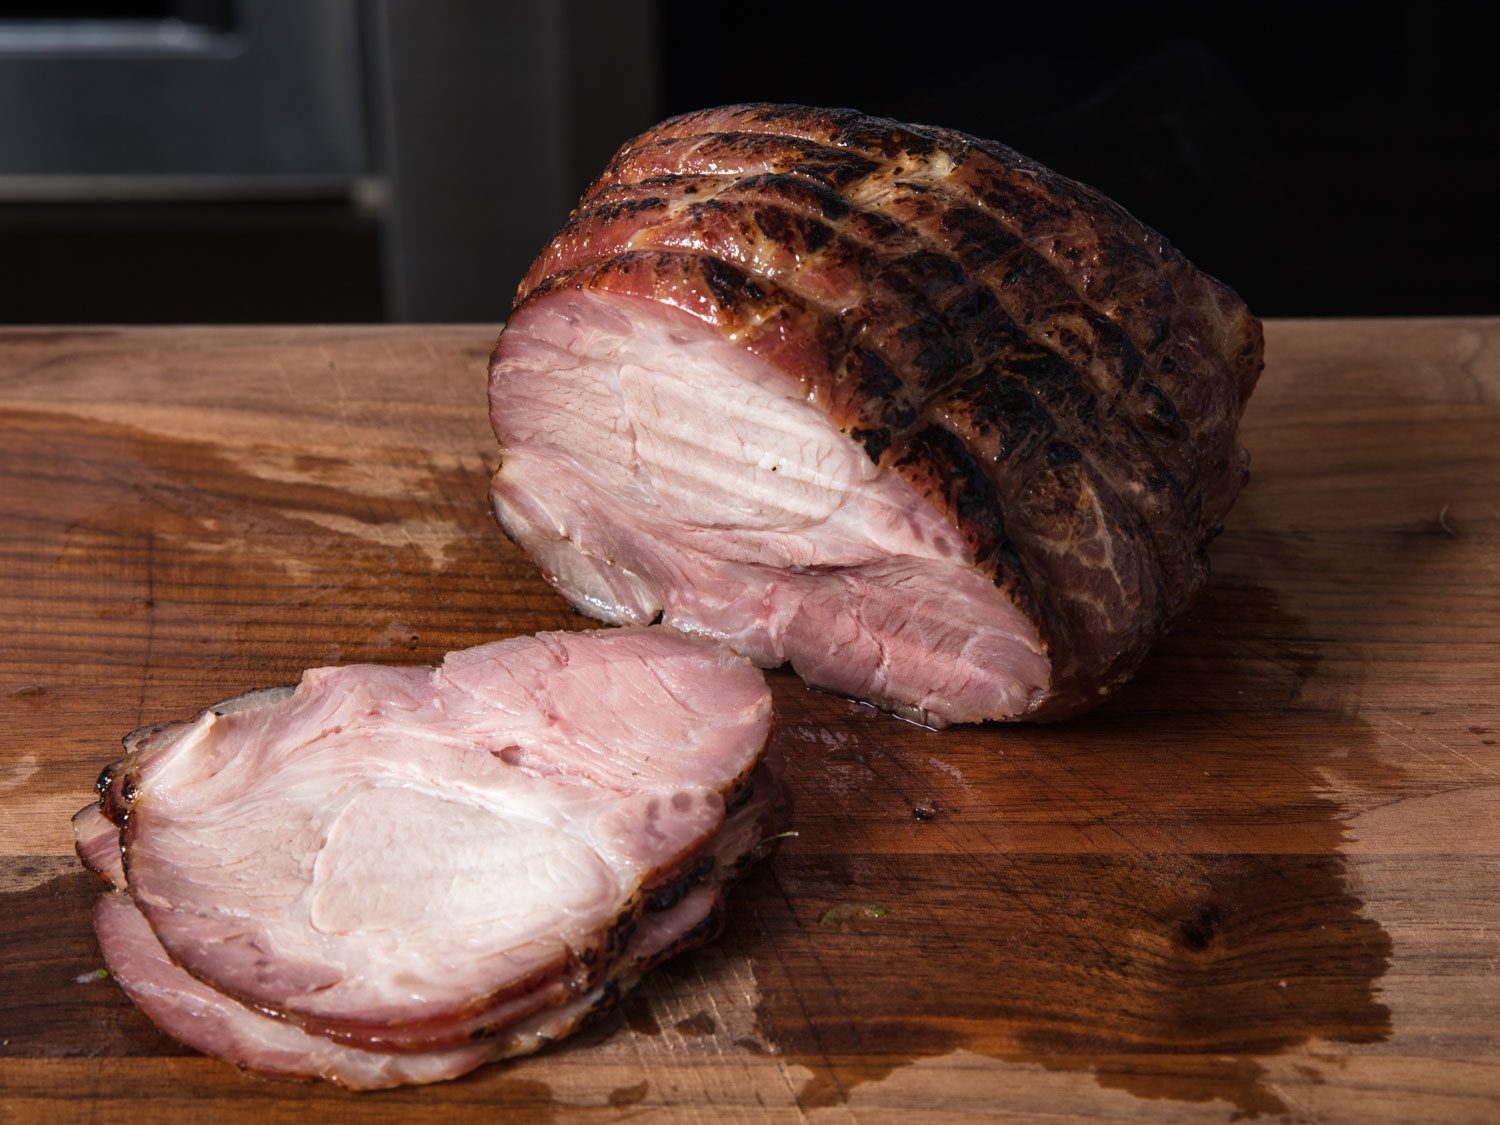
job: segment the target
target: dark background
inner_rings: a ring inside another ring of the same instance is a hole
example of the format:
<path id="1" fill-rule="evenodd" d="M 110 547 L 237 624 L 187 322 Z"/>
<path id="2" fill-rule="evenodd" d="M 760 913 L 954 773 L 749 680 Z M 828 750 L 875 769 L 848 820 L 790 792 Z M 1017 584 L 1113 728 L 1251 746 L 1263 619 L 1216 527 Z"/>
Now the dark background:
<path id="1" fill-rule="evenodd" d="M 522 270 L 617 143 L 669 113 L 745 99 L 844 105 L 992 136 L 1118 199 L 1268 316 L 1500 313 L 1500 219 L 1500 18 L 1491 6 L 1431 3 L 916 5 L 886 17 L 875 4 L 706 4 L 699 0 L 187 0 L 121 3 L 0 3 L 0 322 L 498 321 Z"/>

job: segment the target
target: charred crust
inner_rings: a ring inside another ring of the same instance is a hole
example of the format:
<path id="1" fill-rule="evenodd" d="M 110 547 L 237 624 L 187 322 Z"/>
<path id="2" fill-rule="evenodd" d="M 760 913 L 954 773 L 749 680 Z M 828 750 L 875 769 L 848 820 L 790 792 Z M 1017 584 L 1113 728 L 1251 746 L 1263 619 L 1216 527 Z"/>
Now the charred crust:
<path id="1" fill-rule="evenodd" d="M 784 242 L 798 242 L 798 232 L 787 212 L 770 208 L 757 208 L 753 213 L 753 219 L 762 234 L 773 241 Z"/>
<path id="2" fill-rule="evenodd" d="M 1057 422 L 1039 402 L 1021 378 L 995 370 L 988 370 L 949 400 L 949 411 L 961 408 L 971 428 L 971 441 L 975 446 L 984 448 L 990 459 L 998 463 L 1013 461 L 1027 463 L 1044 441 L 1057 431 Z"/>
<path id="3" fill-rule="evenodd" d="M 1084 418 L 1092 414 L 1097 400 L 1082 384 L 1075 369 L 1055 353 L 1029 348 L 1026 352 L 1006 356 L 1001 367 L 1006 373 L 1017 378 L 1037 397 L 1052 406 L 1054 413 L 1061 407 L 1074 416 Z"/>
<path id="4" fill-rule="evenodd" d="M 704 881 L 714 870 L 716 861 L 713 855 L 703 855 L 665 884 L 650 891 L 647 900 L 647 910 L 660 911 L 668 909 L 680 902 L 692 889 Z"/>
<path id="5" fill-rule="evenodd" d="M 924 316 L 922 320 L 903 329 L 902 334 L 917 349 L 911 361 L 920 380 L 919 386 L 926 395 L 945 386 L 972 361 L 973 353 L 966 345 L 941 331 L 934 318 Z"/>
<path id="6" fill-rule="evenodd" d="M 612 960 L 619 956 L 628 945 L 637 927 L 636 911 L 630 910 L 622 914 L 608 930 L 603 943 L 603 954 L 606 960 Z"/>
<path id="7" fill-rule="evenodd" d="M 760 299 L 764 294 L 751 284 L 747 275 L 738 269 L 714 257 L 704 256 L 698 260 L 698 267 L 706 284 L 719 306 L 727 312 L 732 312 L 742 305 L 745 299 Z M 753 287 L 756 293 L 751 293 Z"/>
<path id="8" fill-rule="evenodd" d="M 990 216 L 973 207 L 953 202 L 942 210 L 940 219 L 942 232 L 950 240 L 953 252 L 968 268 L 975 270 L 987 269 L 1016 250 L 1020 245 L 1018 237 L 1006 230 Z M 905 184 L 906 190 L 917 190 L 917 185 Z M 921 191 L 929 190 L 922 186 Z"/>
<path id="9" fill-rule="evenodd" d="M 994 558 L 1006 538 L 1002 509 L 993 483 L 962 440 L 950 431 L 936 424 L 928 424 L 909 438 L 904 453 L 896 462 L 897 467 L 919 475 L 929 495 L 934 488 L 939 490 L 945 507 L 952 513 L 957 528 L 965 538 L 976 560 Z"/>
<path id="10" fill-rule="evenodd" d="M 1157 384 L 1149 380 L 1143 380 L 1138 387 L 1139 392 L 1145 397 L 1149 405 L 1149 417 L 1164 433 L 1174 438 L 1185 440 L 1188 436 L 1187 427 L 1174 402 Z"/>
<path id="11" fill-rule="evenodd" d="M 1027 347 L 1026 338 L 1000 306 L 993 293 L 987 287 L 977 286 L 969 289 L 943 309 L 945 319 L 958 331 L 974 342 L 976 354 L 991 356 Z"/>
<path id="12" fill-rule="evenodd" d="M 892 437 L 890 429 L 885 427 L 856 427 L 849 432 L 849 436 L 861 445 L 872 462 L 878 464 L 884 454 L 891 447 Z"/>
<path id="13" fill-rule="evenodd" d="M 750 176 L 738 182 L 733 190 L 740 193 L 778 199 L 817 211 L 825 220 L 839 221 L 851 214 L 853 207 L 836 192 L 825 184 L 799 176 L 772 172 Z"/>
<path id="14" fill-rule="evenodd" d="M 916 294 L 928 302 L 934 302 L 964 286 L 968 281 L 964 268 L 952 256 L 920 249 L 895 259 L 885 267 L 888 273 L 900 278 Z"/>
<path id="15" fill-rule="evenodd" d="M 1051 444 L 1048 448 L 1046 458 L 1048 466 L 1055 469 L 1075 464 L 1082 459 L 1082 455 L 1076 446 L 1066 442 L 1060 441 Z"/>
<path id="16" fill-rule="evenodd" d="M 866 348 L 857 347 L 850 350 L 846 367 L 848 375 L 853 381 L 856 393 L 864 399 L 878 402 L 895 400 L 902 395 L 905 386 L 898 374 L 875 352 Z M 915 420 L 915 411 L 912 410 L 905 424 Z"/>
<path id="17" fill-rule="evenodd" d="M 579 218 L 608 223 L 616 222 L 622 219 L 640 216 L 645 213 L 665 209 L 666 200 L 660 196 L 653 195 L 642 198 L 628 198 L 607 204 L 583 213 Z"/>
<path id="18" fill-rule="evenodd" d="M 724 811 L 726 816 L 745 806 L 754 795 L 754 785 L 749 780 L 749 774 L 754 772 L 754 766 L 750 771 L 742 777 L 736 787 L 724 798 Z"/>

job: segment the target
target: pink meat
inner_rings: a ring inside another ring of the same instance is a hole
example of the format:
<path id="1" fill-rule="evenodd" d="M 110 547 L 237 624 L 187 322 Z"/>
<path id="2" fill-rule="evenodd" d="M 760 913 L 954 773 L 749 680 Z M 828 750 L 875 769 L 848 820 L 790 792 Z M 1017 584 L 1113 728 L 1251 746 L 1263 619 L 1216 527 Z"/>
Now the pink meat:
<path id="1" fill-rule="evenodd" d="M 518 638 L 451 655 L 438 670 L 361 666 L 310 671 L 291 695 L 245 711 L 209 712 L 121 769 L 131 798 L 123 835 L 130 893 L 173 960 L 216 989 L 262 1008 L 283 1012 L 306 1029 L 367 1041 L 438 1047 L 549 1001 L 606 960 L 614 937 L 640 909 L 640 894 L 698 855 L 724 822 L 724 797 L 739 788 L 760 757 L 769 727 L 770 695 L 754 667 L 715 645 L 656 628 Z"/>
<path id="2" fill-rule="evenodd" d="M 727 819 L 707 850 L 714 863 L 700 883 L 670 905 L 643 913 L 625 950 L 608 967 L 606 979 L 593 987 L 558 998 L 539 1011 L 472 1043 L 420 1052 L 364 1049 L 310 1033 L 291 1022 L 263 1014 L 217 991 L 174 964 L 129 896 L 121 893 L 102 895 L 95 908 L 95 924 L 101 948 L 114 978 L 138 1006 L 163 1031 L 191 1047 L 255 1072 L 292 1077 L 322 1078 L 357 1090 L 433 1082 L 457 1077 L 486 1062 L 528 1053 L 563 1037 L 606 1008 L 657 962 L 714 936 L 723 892 L 760 848 L 764 839 L 784 826 L 787 806 L 775 772 L 764 766 L 755 772 L 749 799 Z M 118 840 L 118 830 L 90 804 L 74 818 L 81 854 L 102 855 L 101 840 Z"/>
<path id="3" fill-rule="evenodd" d="M 487 1060 L 489 1048 L 484 1044 L 471 1044 L 423 1054 L 384 1054 L 360 1050 L 309 1034 L 292 1023 L 265 1016 L 224 996 L 174 964 L 129 896 L 123 893 L 101 895 L 95 907 L 94 920 L 100 946 L 114 979 L 159 1028 L 187 1046 L 259 1072 L 302 1077 L 320 1077 L 361 1089 L 438 1081 L 464 1074 Z"/>
<path id="4" fill-rule="evenodd" d="M 577 608 L 612 623 L 664 622 L 727 642 L 765 667 L 788 661 L 810 682 L 939 724 L 1026 712 L 1050 682 L 1049 662 L 1035 625 L 974 566 L 970 549 L 952 525 L 900 475 L 880 471 L 782 371 L 670 307 L 611 295 L 565 293 L 521 308 L 508 327 L 491 373 L 492 418 L 506 455 L 491 492 L 498 519 Z"/>

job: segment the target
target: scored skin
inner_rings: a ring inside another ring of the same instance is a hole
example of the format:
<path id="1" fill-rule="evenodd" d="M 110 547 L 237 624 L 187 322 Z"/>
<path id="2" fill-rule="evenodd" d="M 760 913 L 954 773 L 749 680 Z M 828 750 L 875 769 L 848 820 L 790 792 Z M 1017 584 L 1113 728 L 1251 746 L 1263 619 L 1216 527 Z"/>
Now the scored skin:
<path id="1" fill-rule="evenodd" d="M 787 175 L 767 174 L 741 180 L 676 177 L 677 183 L 653 184 L 648 196 L 605 202 L 577 212 L 532 268 L 521 291 L 560 271 L 630 249 L 688 250 L 709 254 L 775 280 L 839 316 L 848 333 L 867 335 L 923 402 L 994 364 L 1005 366 L 1053 353 L 1075 394 L 1125 387 L 1122 403 L 1130 412 L 1118 427 L 1144 449 L 1120 449 L 1148 472 L 1167 472 L 1172 483 L 1191 487 L 1197 469 L 1186 431 L 1158 390 L 1136 377 L 1143 362 L 1117 328 L 1039 271 L 1034 253 L 977 210 L 950 203 L 939 213 L 933 193 L 913 188 L 900 189 L 901 223 L 853 208 L 826 186 Z M 1031 390 L 1048 409 L 1070 406 L 1047 398 L 1054 379 L 1041 381 Z M 1000 280 L 1024 275 L 1024 302 Z M 950 236 L 959 221 L 965 230 L 961 241 Z"/>
<path id="2" fill-rule="evenodd" d="M 937 315 L 976 361 L 956 374 L 961 378 L 1029 343 L 1034 351 L 1055 353 L 1078 385 L 1110 402 L 1117 393 L 1126 435 L 1139 441 L 1182 496 L 1177 501 L 1196 514 L 1197 459 L 1188 432 L 1168 398 L 1148 379 L 1140 377 L 1146 363 L 1130 339 L 1048 270 L 1038 254 L 987 213 L 949 194 L 904 179 L 881 185 L 877 204 L 864 200 L 852 202 L 822 182 L 784 173 L 764 173 L 741 178 L 682 175 L 654 177 L 640 183 L 608 185 L 578 209 L 522 282 L 522 293 L 553 272 L 608 253 L 611 242 L 623 242 L 619 249 L 642 248 L 647 240 L 729 256 L 748 268 L 767 259 L 765 243 L 785 243 L 781 258 L 791 257 L 806 271 L 810 255 L 826 256 L 831 239 L 852 241 L 863 255 L 879 259 L 855 279 L 864 286 L 895 283 Z M 679 232 L 685 212 L 715 215 L 718 236 L 687 243 Z M 927 369 L 944 351 L 928 344 L 918 364 L 929 394 L 936 388 Z M 737 212 L 748 213 L 727 241 L 721 227 Z M 845 305 L 862 297 L 850 286 L 840 295 Z M 851 252 L 845 248 L 836 261 L 846 275 Z M 865 312 L 855 319 L 860 327 L 874 318 Z M 1045 396 L 1049 384 L 1043 381 L 1032 393 Z M 819 275 L 813 283 L 831 289 Z"/>
<path id="3" fill-rule="evenodd" d="M 942 127 L 911 125 L 845 110 L 750 102 L 698 111 L 665 121 L 624 146 L 584 199 L 601 187 L 628 177 L 624 169 L 644 151 L 677 149 L 708 134 L 741 132 L 763 138 L 808 142 L 827 148 L 800 149 L 793 161 L 812 174 L 820 166 L 838 166 L 844 184 L 861 178 L 860 169 L 846 158 L 853 154 L 882 173 L 913 175 L 934 157 L 942 157 L 958 187 L 1006 216 L 1010 225 L 1042 251 L 1086 296 L 1098 301 L 1109 313 L 1134 322 L 1134 331 L 1147 340 L 1161 335 L 1160 317 L 1181 316 L 1202 333 L 1232 372 L 1242 400 L 1247 399 L 1261 368 L 1261 326 L 1231 289 L 1193 267 L 1165 238 L 1098 191 L 1061 175 L 998 143 Z M 659 152 L 645 158 L 659 165 L 664 157 Z M 847 154 L 842 164 L 832 153 Z"/>
<path id="4" fill-rule="evenodd" d="M 620 296 L 640 298 L 676 308 L 719 330 L 797 382 L 805 398 L 826 411 L 836 426 L 850 434 L 883 423 L 869 412 L 883 403 L 901 402 L 904 386 L 882 361 L 857 345 L 846 342 L 833 319 L 766 278 L 750 278 L 736 267 L 704 255 L 635 250 L 555 276 L 533 291 L 532 300 L 566 289 L 598 290 Z M 891 466 L 940 509 L 960 533 L 978 569 L 1033 621 L 1040 611 L 994 499 L 994 486 L 981 464 L 957 440 L 917 443 L 891 454 Z"/>
<path id="5" fill-rule="evenodd" d="M 1210 494 L 1207 509 L 1213 518 L 1222 518 L 1241 481 L 1226 469 L 1239 455 L 1234 439 L 1239 404 L 1227 370 L 1218 356 L 1204 352 L 1193 334 L 1173 330 L 1166 317 L 1142 318 L 1142 307 L 1170 308 L 1174 301 L 1169 281 L 1158 270 L 1142 267 L 1140 288 L 1117 306 L 1129 313 L 1124 322 L 1134 343 L 1155 362 L 1153 374 L 1171 394 L 1156 394 L 1154 404 L 1185 415 L 1203 448 L 1207 482 L 1228 481 Z M 669 173 L 700 177 L 708 168 L 721 178 L 790 174 L 819 181 L 835 163 L 836 148 L 818 146 L 816 142 L 769 133 L 732 132 L 703 136 L 663 137 L 646 142 L 612 173 L 622 178 L 597 189 L 607 195 L 639 176 L 653 183 Z M 929 222 L 935 217 L 919 205 L 913 217 L 912 192 L 927 193 L 948 213 L 955 207 L 973 212 L 995 198 L 994 183 L 1012 186 L 1009 176 L 992 177 L 969 184 L 950 184 L 949 179 L 964 179 L 943 159 L 935 169 L 925 169 L 910 151 L 893 170 L 869 160 L 867 175 L 844 175 L 843 195 L 851 202 L 901 220 Z M 1036 288 L 1065 279 L 1056 254 L 1046 261 L 1035 245 L 991 212 L 991 222 L 1018 245 L 1011 254 L 1021 260 L 1002 274 L 1008 285 L 1019 285 L 1015 295 L 1021 309 L 1050 299 Z M 942 233 L 955 240 L 965 236 L 971 223 L 963 222 Z M 1101 388 L 1108 396 L 1135 383 L 1119 381 Z M 930 137 L 912 143 L 935 146 Z"/>
<path id="6" fill-rule="evenodd" d="M 1127 678 L 1145 650 L 1195 596 L 1207 575 L 1204 547 L 1243 481 L 1243 457 L 1236 440 L 1238 413 L 1260 367 L 1259 325 L 1230 290 L 1195 270 L 1160 237 L 1101 196 L 1005 150 L 952 132 L 904 126 L 847 112 L 743 105 L 668 121 L 623 148 L 522 283 L 519 300 L 566 283 L 567 271 L 615 253 L 651 247 L 727 258 L 749 269 L 753 286 L 772 279 L 826 312 L 895 372 L 901 414 L 913 405 L 922 412 L 902 434 L 899 424 L 875 432 L 834 419 L 884 465 L 918 445 L 930 470 L 946 429 L 988 473 L 1004 516 L 1001 540 L 1046 596 L 1042 614 L 1058 689 L 1031 718 L 1059 718 L 1086 708 Z M 952 514 L 962 497 L 972 526 L 979 491 L 961 482 L 938 503 Z M 928 471 L 924 496 L 942 478 Z"/>
<path id="7" fill-rule="evenodd" d="M 1166 240 L 1098 193 L 1042 167 L 1002 146 L 949 130 L 905 125 L 848 111 L 754 104 L 703 111 L 665 122 L 623 148 L 583 200 L 623 183 L 680 173 L 737 177 L 766 172 L 785 172 L 828 183 L 862 206 L 881 207 L 880 198 L 896 180 L 917 181 L 962 203 L 982 208 L 1046 259 L 1046 264 L 1081 296 L 1122 325 L 1153 366 L 1152 374 L 1193 430 L 1203 452 L 1206 478 L 1215 485 L 1204 506 L 1210 525 L 1222 519 L 1244 479 L 1244 457 L 1235 439 L 1235 425 L 1261 367 L 1261 327 L 1231 290 L 1192 267 Z"/>
<path id="8" fill-rule="evenodd" d="M 1013 271 L 1013 252 L 990 263 L 982 285 L 973 284 L 939 238 L 917 239 L 911 226 L 867 221 L 829 189 L 790 177 L 761 176 L 746 180 L 653 185 L 650 196 L 592 207 L 574 216 L 533 267 L 522 289 L 575 266 L 634 249 L 701 252 L 773 281 L 836 318 L 845 334 L 862 338 L 904 377 L 910 398 L 921 404 L 920 422 L 948 428 L 972 444 L 980 432 L 1006 426 L 1019 410 L 1032 426 L 1038 417 L 1061 436 L 1063 448 L 1049 449 L 1049 461 L 1079 451 L 1104 481 L 1114 477 L 1124 507 L 1137 509 L 1163 572 L 1163 611 L 1170 619 L 1195 595 L 1207 574 L 1202 553 L 1190 548 L 1182 480 L 1197 480 L 1195 464 L 1163 465 L 1163 458 L 1193 457 L 1179 420 L 1151 442 L 1135 420 L 1155 430 L 1161 395 L 1137 398 L 1128 420 L 1096 408 L 1099 399 L 1090 385 L 1130 382 L 1101 339 L 1113 326 L 1057 294 L 1044 294 L 1039 313 L 1023 331 L 1013 297 L 1007 310 L 995 301 L 999 278 Z M 991 475 L 1003 500 L 1023 489 L 1033 473 L 1050 469 L 1036 458 L 1042 446 L 1032 443 L 990 458 Z M 1082 357 L 1110 369 L 1089 379 L 1053 339 L 1078 339 Z M 912 431 L 888 439 L 898 450 Z M 1112 341 L 1115 351 L 1132 350 L 1124 339 Z M 878 463 L 878 446 L 865 448 Z"/>

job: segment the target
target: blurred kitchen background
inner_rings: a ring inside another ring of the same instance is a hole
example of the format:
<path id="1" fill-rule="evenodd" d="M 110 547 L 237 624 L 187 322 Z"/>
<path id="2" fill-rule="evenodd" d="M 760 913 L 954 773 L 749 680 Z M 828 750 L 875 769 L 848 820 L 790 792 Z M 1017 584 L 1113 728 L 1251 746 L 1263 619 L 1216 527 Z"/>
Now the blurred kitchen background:
<path id="1" fill-rule="evenodd" d="M 871 3 L 707 3 L 697 0 L 41 0 L 0 4 L 0 323 L 499 321 L 519 276 L 612 149 L 665 114 L 745 99 L 848 105 L 903 119 L 938 122 L 999 139 L 1114 196 L 1268 315 L 1500 313 L 1500 7 L 1451 3 L 915 4 L 898 17 Z"/>

